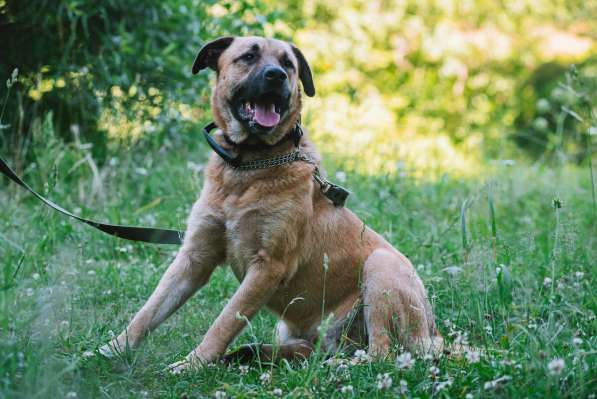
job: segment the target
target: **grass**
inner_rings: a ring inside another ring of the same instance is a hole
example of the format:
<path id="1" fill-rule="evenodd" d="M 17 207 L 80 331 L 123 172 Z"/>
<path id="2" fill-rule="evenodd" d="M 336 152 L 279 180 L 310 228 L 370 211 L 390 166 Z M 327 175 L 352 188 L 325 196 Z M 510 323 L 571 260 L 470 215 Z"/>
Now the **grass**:
<path id="1" fill-rule="evenodd" d="M 52 212 L 18 188 L 3 181 L 0 202 L 0 398 L 180 398 L 213 397 L 218 390 L 235 397 L 272 397 L 277 387 L 284 397 L 399 397 L 402 379 L 407 383 L 404 397 L 561 397 L 580 398 L 593 396 L 597 389 L 596 286 L 597 234 L 591 178 L 587 168 L 520 166 L 497 166 L 482 179 L 466 180 L 448 176 L 426 181 L 404 176 L 365 176 L 349 172 L 343 184 L 353 192 L 347 204 L 368 224 L 405 253 L 417 268 L 431 297 L 440 330 L 448 340 L 465 339 L 483 351 L 479 363 L 462 358 L 418 359 L 411 368 L 399 369 L 393 361 L 373 362 L 338 367 L 326 364 L 321 354 L 304 362 L 273 367 L 253 363 L 245 375 L 235 367 L 214 366 L 180 376 L 163 375 L 161 370 L 193 349 L 239 283 L 225 267 L 217 271 L 208 285 L 149 337 L 141 349 L 116 361 L 84 356 L 123 328 L 151 293 L 178 248 L 123 242 Z M 84 145 L 65 145 L 55 139 L 48 123 L 31 145 L 36 158 L 24 171 L 27 181 L 58 203 L 85 216 L 113 222 L 184 228 L 186 216 L 202 184 L 201 166 L 208 152 L 198 136 L 174 136 L 149 149 L 141 144 L 136 148 L 113 150 L 104 165 L 96 165 Z M 263 310 L 232 346 L 256 340 L 271 341 L 276 319 Z M 388 373 L 393 382 L 390 388 L 377 389 L 378 375 Z M 555 376 L 548 366 L 553 359 L 563 359 L 565 367 Z M 328 156 L 330 175 L 342 169 L 343 163 Z M 271 370 L 271 384 L 263 384 L 259 376 Z"/>

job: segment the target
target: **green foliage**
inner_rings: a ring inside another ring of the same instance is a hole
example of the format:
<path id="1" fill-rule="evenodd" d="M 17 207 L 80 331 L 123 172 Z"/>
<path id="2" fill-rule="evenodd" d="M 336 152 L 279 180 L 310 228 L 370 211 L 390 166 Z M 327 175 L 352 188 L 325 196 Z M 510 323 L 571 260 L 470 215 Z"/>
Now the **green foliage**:
<path id="1" fill-rule="evenodd" d="M 224 1 L 182 0 L 110 0 L 99 2 L 76 0 L 0 1 L 0 37 L 7 38 L 0 47 L 0 75 L 8 76 L 15 66 L 21 69 L 21 94 L 11 100 L 3 136 L 12 152 L 26 153 L 33 123 L 51 109 L 57 133 L 68 141 L 73 139 L 73 129 L 94 146 L 92 152 L 102 163 L 109 145 L 127 145 L 146 138 L 159 147 L 166 137 L 176 140 L 200 121 L 207 119 L 208 73 L 192 78 L 189 69 L 195 52 L 204 41 L 225 34 L 267 34 L 293 40 L 301 46 L 313 65 L 319 95 L 306 103 L 305 120 L 308 126 L 317 126 L 313 136 L 344 157 L 370 160 L 357 166 L 370 173 L 395 172 L 397 159 L 419 170 L 440 170 L 468 174 L 486 158 L 506 158 L 518 155 L 515 147 L 503 142 L 508 137 L 529 155 L 550 157 L 566 153 L 566 159 L 577 163 L 590 154 L 595 144 L 587 126 L 570 112 L 589 96 L 594 105 L 597 77 L 594 57 L 596 43 L 590 29 L 595 10 L 585 1 L 549 2 L 528 0 L 503 4 L 485 0 L 471 3 L 423 1 L 396 2 L 351 0 L 338 7 L 334 2 L 315 0 L 280 3 L 267 0 Z M 564 75 L 570 63 L 576 63 L 586 89 L 570 88 L 576 84 Z"/>
<path id="2" fill-rule="evenodd" d="M 517 155 L 518 151 L 504 139 L 511 137 L 527 154 L 552 156 L 558 135 L 569 144 L 570 160 L 579 161 L 588 155 L 586 129 L 568 118 L 559 134 L 555 122 L 563 106 L 573 106 L 558 100 L 551 104 L 550 117 L 533 124 L 539 115 L 534 105 L 562 81 L 570 63 L 577 63 L 581 74 L 594 83 L 586 91 L 595 100 L 595 91 L 590 91 L 597 81 L 594 59 L 590 59 L 597 45 L 591 31 L 596 9 L 584 1 L 559 2 L 525 1 L 502 3 L 490 1 L 461 2 L 453 1 L 369 1 L 351 0 L 337 8 L 333 2 L 313 1 L 301 2 L 306 24 L 294 36 L 315 65 L 319 97 L 307 103 L 318 137 L 337 152 L 364 159 L 385 171 L 394 171 L 396 158 L 405 160 L 419 170 L 430 165 L 428 158 L 438 159 L 442 170 L 454 170 L 465 173 L 486 158 L 507 158 Z M 483 151 L 479 158 L 471 155 Z"/>
<path id="3" fill-rule="evenodd" d="M 520 112 L 515 122 L 516 129 L 513 136 L 516 141 L 534 155 L 541 155 L 545 156 L 556 155 L 563 161 L 580 162 L 593 153 L 597 144 L 597 120 L 595 104 L 597 104 L 597 59 L 590 59 L 578 67 L 574 64 L 568 72 L 560 65 L 549 63 L 542 65 L 533 75 L 521 90 L 518 100 Z"/>
<path id="4" fill-rule="evenodd" d="M 262 34 L 267 10 L 259 1 L 243 1 L 153 0 L 137 1 L 123 0 L 91 1 L 69 0 L 45 0 L 35 1 L 7 0 L 0 2 L 0 37 L 7 38 L 0 47 L 0 75 L 7 77 L 15 66 L 21 70 L 20 86 L 25 89 L 20 96 L 12 98 L 9 105 L 10 125 L 4 135 L 17 147 L 25 146 L 35 121 L 48 111 L 52 110 L 57 133 L 68 141 L 73 138 L 73 129 L 94 144 L 94 153 L 103 160 L 110 125 L 117 121 L 122 135 L 136 127 L 138 132 L 136 139 L 143 134 L 162 133 L 181 128 L 175 105 L 180 102 L 204 109 L 208 107 L 207 75 L 191 78 L 190 68 L 197 50 L 208 39 L 225 34 Z"/>

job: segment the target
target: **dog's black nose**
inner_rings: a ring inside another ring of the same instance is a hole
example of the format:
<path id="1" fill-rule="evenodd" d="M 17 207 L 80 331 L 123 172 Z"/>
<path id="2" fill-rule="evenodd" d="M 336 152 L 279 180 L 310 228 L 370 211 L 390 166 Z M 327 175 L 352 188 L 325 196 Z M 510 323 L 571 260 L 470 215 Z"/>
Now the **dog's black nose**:
<path id="1" fill-rule="evenodd" d="M 277 66 L 266 66 L 264 70 L 264 75 L 265 79 L 269 82 L 276 83 L 280 83 L 284 82 L 287 78 L 287 75 L 285 71 L 281 68 Z"/>

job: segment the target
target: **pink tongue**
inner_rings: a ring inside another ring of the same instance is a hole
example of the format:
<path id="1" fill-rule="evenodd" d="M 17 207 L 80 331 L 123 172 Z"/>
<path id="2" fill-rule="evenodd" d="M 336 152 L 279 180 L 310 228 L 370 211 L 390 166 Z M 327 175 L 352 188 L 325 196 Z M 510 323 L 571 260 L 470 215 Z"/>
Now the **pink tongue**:
<path id="1" fill-rule="evenodd" d="M 278 124 L 280 120 L 280 115 L 275 112 L 275 108 L 274 104 L 261 104 L 255 103 L 255 113 L 254 118 L 259 125 L 266 127 L 272 127 Z"/>

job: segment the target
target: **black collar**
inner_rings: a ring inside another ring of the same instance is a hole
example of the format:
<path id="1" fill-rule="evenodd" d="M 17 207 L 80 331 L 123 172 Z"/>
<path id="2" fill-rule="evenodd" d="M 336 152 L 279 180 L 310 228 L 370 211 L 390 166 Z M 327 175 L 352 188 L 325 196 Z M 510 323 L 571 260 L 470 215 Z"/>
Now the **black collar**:
<path id="1" fill-rule="evenodd" d="M 216 142 L 210 133 L 213 129 L 218 128 L 214 121 L 203 128 L 203 133 L 206 140 L 215 153 L 221 157 L 228 164 L 235 168 L 241 168 L 240 156 L 234 156 Z M 264 143 L 257 145 L 242 144 L 242 145 L 232 142 L 228 136 L 224 134 L 224 137 L 228 144 L 240 148 L 253 148 L 274 147 L 283 143 L 290 139 L 294 140 L 294 146 L 298 149 L 303 133 L 300 123 L 297 121 L 294 127 L 291 131 L 275 144 L 269 145 Z M 288 157 L 289 153 L 277 158 L 291 159 Z M 271 159 L 263 160 L 264 164 L 265 165 L 273 160 L 273 158 Z M 257 164 L 261 161 L 251 161 L 252 164 Z M 290 154 L 298 153 L 296 149 Z M 282 162 L 277 165 L 283 164 Z"/>
<path id="2" fill-rule="evenodd" d="M 218 126 L 213 122 L 204 127 L 203 132 L 206 139 L 211 148 L 228 164 L 235 169 L 240 170 L 249 170 L 264 169 L 283 165 L 298 161 L 303 161 L 314 165 L 313 178 L 320 186 L 321 193 L 337 207 L 343 207 L 349 193 L 347 190 L 328 181 L 325 177 L 321 175 L 318 167 L 314 161 L 307 156 L 300 153 L 299 146 L 303 132 L 299 121 L 297 121 L 294 128 L 283 139 L 268 147 L 273 147 L 285 141 L 290 137 L 294 140 L 295 148 L 292 152 L 272 158 L 249 161 L 244 163 L 240 163 L 240 157 L 232 155 L 214 140 L 210 132 Z M 230 144 L 234 146 L 235 142 Z"/>

